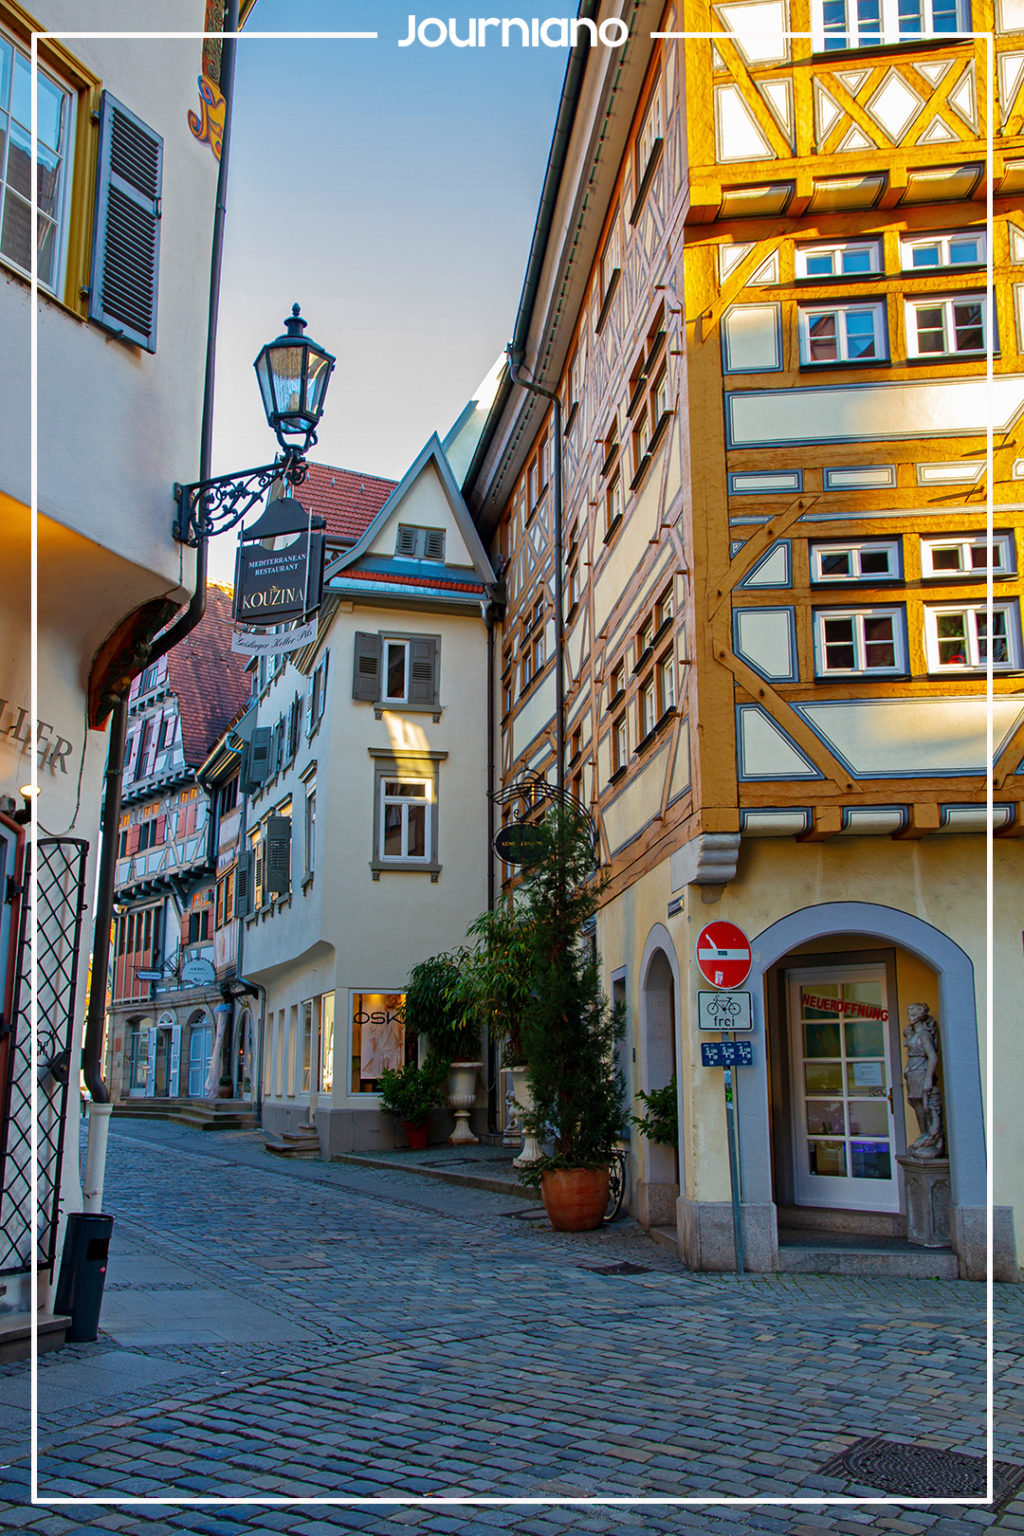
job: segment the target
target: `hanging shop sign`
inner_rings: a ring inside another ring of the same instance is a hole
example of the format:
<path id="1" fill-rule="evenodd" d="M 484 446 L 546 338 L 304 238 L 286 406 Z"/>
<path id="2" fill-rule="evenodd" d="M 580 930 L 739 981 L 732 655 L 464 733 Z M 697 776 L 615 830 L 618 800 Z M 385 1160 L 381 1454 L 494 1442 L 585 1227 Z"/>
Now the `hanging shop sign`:
<path id="1" fill-rule="evenodd" d="M 514 821 L 499 830 L 493 840 L 494 851 L 504 862 L 528 867 L 538 861 L 544 850 L 544 835 L 541 829 L 530 823 Z"/>
<path id="2" fill-rule="evenodd" d="M 312 518 L 296 499 L 290 497 L 273 500 L 258 521 L 240 533 L 236 564 L 233 616 L 236 624 L 252 625 L 262 629 L 300 619 L 307 620 L 319 609 L 322 597 L 325 546 L 323 518 Z"/>
<path id="3" fill-rule="evenodd" d="M 304 647 L 316 639 L 318 625 L 314 617 L 308 623 L 297 625 L 282 632 L 263 633 L 237 629 L 233 632 L 231 648 L 234 653 L 252 656 L 261 656 L 286 654 Z"/>
<path id="4" fill-rule="evenodd" d="M 211 962 L 202 958 L 196 958 L 186 962 L 182 968 L 181 975 L 181 986 L 186 987 L 201 987 L 214 985 L 215 977 L 215 969 Z"/>
<path id="5" fill-rule="evenodd" d="M 701 973 L 712 986 L 721 989 L 741 988 L 749 973 L 752 961 L 750 943 L 743 931 L 734 924 L 723 919 L 705 925 L 698 937 L 696 945 L 696 960 Z"/>

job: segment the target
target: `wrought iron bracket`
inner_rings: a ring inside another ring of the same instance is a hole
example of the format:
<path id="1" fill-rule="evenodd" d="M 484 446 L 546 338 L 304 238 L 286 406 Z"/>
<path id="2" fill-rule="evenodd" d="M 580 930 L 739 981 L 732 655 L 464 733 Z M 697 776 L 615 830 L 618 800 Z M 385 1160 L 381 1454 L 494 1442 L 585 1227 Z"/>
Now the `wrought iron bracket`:
<path id="1" fill-rule="evenodd" d="M 269 465 L 187 484 L 174 483 L 174 493 L 178 508 L 172 531 L 177 541 L 194 548 L 203 540 L 236 527 L 276 480 L 284 480 L 294 486 L 302 483 L 307 475 L 307 465 L 303 456 L 297 449 L 290 449 Z"/>

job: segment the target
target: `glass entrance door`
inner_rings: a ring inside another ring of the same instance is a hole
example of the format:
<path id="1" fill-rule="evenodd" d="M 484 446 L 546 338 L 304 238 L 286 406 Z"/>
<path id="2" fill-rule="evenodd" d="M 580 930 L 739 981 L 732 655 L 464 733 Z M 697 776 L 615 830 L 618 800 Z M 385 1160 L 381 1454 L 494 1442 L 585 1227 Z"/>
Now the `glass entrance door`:
<path id="1" fill-rule="evenodd" d="M 884 967 L 851 965 L 789 972 L 787 977 L 791 1035 L 794 1192 L 798 1205 L 891 1211 L 900 1209 L 894 1148 L 893 1085 L 890 1015 Z"/>

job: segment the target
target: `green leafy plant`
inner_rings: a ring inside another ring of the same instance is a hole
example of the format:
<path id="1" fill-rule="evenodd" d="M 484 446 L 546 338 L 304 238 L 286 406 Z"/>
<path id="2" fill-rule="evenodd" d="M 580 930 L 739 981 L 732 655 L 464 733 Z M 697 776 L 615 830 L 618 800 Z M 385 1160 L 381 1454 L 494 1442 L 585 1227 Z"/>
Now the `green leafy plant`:
<path id="1" fill-rule="evenodd" d="M 429 1117 L 433 1109 L 446 1101 L 449 1064 L 446 1059 L 438 1056 L 430 1056 L 421 1067 L 412 1062 L 395 1069 L 384 1069 L 379 1080 L 380 1103 L 384 1112 L 414 1126 L 422 1125 Z"/>
<path id="2" fill-rule="evenodd" d="M 554 807 L 539 830 L 538 857 L 525 874 L 522 889 L 530 995 L 522 1015 L 522 1032 L 534 1108 L 528 1119 L 535 1134 L 553 1144 L 553 1152 L 523 1171 L 524 1182 L 537 1183 L 548 1168 L 596 1168 L 607 1166 L 624 1122 L 623 1082 L 614 1062 L 614 1046 L 623 1029 L 622 1009 L 612 1009 L 601 994 L 597 953 L 586 935 L 601 895 L 589 821 L 571 808 Z"/>
<path id="3" fill-rule="evenodd" d="M 475 941 L 471 949 L 461 951 L 461 965 L 450 996 L 453 1003 L 478 1036 L 486 1029 L 491 1040 L 502 1043 L 504 1065 L 511 1067 L 525 1064 L 526 1059 L 522 1041 L 522 1018 L 531 994 L 530 970 L 529 917 L 508 897 L 503 897 L 494 908 L 481 914 L 469 927 L 468 936 Z"/>
<path id="4" fill-rule="evenodd" d="M 671 1080 L 661 1088 L 652 1090 L 648 1093 L 639 1090 L 636 1097 L 647 1113 L 641 1116 L 630 1115 L 630 1123 L 652 1142 L 659 1145 L 678 1146 L 678 1134 L 677 1081 L 674 1073 Z"/>
<path id="5" fill-rule="evenodd" d="M 424 1037 L 429 1044 L 431 1054 L 443 1058 L 449 1063 L 454 1060 L 474 1060 L 479 1053 L 479 1029 L 475 1020 L 467 1014 L 459 996 L 460 978 L 467 951 L 459 950 L 453 953 L 429 957 L 412 968 L 408 978 L 405 997 L 405 1031 Z"/>

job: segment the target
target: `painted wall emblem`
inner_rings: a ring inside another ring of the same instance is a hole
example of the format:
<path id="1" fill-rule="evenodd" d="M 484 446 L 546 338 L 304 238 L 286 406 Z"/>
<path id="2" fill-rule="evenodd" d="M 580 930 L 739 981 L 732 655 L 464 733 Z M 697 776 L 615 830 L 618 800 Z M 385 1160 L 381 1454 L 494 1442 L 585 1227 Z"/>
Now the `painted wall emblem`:
<path id="1" fill-rule="evenodd" d="M 200 99 L 200 114 L 190 110 L 187 115 L 189 128 L 195 137 L 202 143 L 209 143 L 216 159 L 220 161 L 225 117 L 225 98 L 210 78 L 202 73 L 198 78 L 198 87 Z"/>

